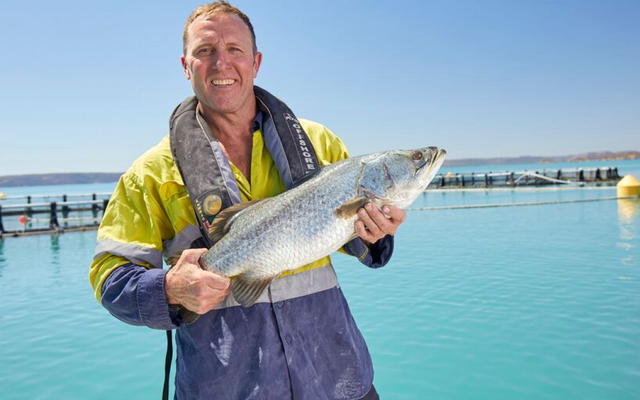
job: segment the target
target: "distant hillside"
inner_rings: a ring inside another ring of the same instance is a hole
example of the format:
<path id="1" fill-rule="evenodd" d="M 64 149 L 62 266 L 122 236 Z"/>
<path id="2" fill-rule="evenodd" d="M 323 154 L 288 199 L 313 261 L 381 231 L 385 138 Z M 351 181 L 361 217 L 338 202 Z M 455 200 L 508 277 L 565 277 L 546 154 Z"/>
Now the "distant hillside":
<path id="1" fill-rule="evenodd" d="M 550 157 L 534 156 L 530 156 L 495 158 L 482 158 L 450 160 L 445 160 L 443 167 L 473 166 L 500 165 L 547 163 L 575 162 L 588 161 L 613 160 L 627 160 L 640 159 L 640 151 L 616 152 L 604 151 L 602 152 L 594 152 L 582 154 L 563 156 Z"/>
<path id="2" fill-rule="evenodd" d="M 576 155 L 572 156 L 568 161 L 571 162 L 575 162 L 597 160 L 627 160 L 640 159 L 640 152 L 635 151 L 625 152 L 618 152 L 616 153 L 608 151 L 603 152 L 595 152 Z"/>
<path id="3" fill-rule="evenodd" d="M 34 186 L 57 185 L 95 183 L 104 183 L 117 182 L 122 173 L 58 173 L 54 174 L 38 174 L 20 175 L 0 176 L 0 188 L 5 187 Z"/>
<path id="4" fill-rule="evenodd" d="M 451 160 L 445 160 L 444 167 L 471 166 L 502 165 L 571 162 L 606 160 L 621 160 L 640 159 L 640 152 L 636 151 L 622 152 L 618 152 L 603 151 L 575 155 L 552 157 L 530 156 L 494 158 L 479 158 Z M 7 187 L 75 184 L 94 183 L 105 183 L 116 182 L 123 173 L 58 173 L 54 174 L 41 174 L 0 176 L 0 188 Z"/>

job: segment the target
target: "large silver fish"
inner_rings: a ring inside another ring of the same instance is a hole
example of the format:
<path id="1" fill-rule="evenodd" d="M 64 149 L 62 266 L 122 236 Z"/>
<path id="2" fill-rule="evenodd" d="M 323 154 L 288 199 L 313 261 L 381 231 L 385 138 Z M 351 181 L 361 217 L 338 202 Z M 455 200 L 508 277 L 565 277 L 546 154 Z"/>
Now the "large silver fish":
<path id="1" fill-rule="evenodd" d="M 215 244 L 211 249 L 202 255 L 199 261 L 202 267 L 224 277 L 235 277 L 230 283 L 230 290 L 237 302 L 246 307 L 253 304 L 272 280 L 285 271 L 293 270 L 333 253 L 355 237 L 355 224 L 358 210 L 369 201 L 379 208 L 388 204 L 405 209 L 426 189 L 444 160 L 446 152 L 434 146 L 410 151 L 390 151 L 351 158 L 323 167 L 317 175 L 299 186 L 274 197 L 233 206 L 223 210 L 213 223 L 210 234 Z"/>

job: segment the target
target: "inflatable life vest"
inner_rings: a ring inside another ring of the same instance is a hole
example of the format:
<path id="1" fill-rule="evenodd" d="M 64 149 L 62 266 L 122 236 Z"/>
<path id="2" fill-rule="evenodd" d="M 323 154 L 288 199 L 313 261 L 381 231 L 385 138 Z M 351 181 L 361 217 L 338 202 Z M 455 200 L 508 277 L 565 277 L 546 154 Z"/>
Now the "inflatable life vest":
<path id="1" fill-rule="evenodd" d="M 242 203 L 240 193 L 228 160 L 224 154 L 222 148 L 210 131 L 208 126 L 197 110 L 198 100 L 194 95 L 184 100 L 173 112 L 170 119 L 170 145 L 172 154 L 191 200 L 204 243 L 198 243 L 198 247 L 212 247 L 213 243 L 207 232 L 217 213 L 232 205 Z M 254 90 L 259 110 L 263 112 L 262 132 L 266 146 L 270 153 L 287 190 L 297 186 L 319 172 L 320 167 L 317 157 L 310 140 L 294 114 L 286 104 L 265 90 L 254 85 Z"/>

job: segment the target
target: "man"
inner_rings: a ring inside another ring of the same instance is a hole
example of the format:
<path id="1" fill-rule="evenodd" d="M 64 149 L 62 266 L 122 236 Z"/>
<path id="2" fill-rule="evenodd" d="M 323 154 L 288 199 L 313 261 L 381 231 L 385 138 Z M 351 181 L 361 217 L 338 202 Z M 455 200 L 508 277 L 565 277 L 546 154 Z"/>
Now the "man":
<path id="1" fill-rule="evenodd" d="M 197 260 L 207 249 L 200 248 L 206 235 L 204 228 L 221 209 L 233 203 L 274 196 L 304 180 L 304 171 L 349 157 L 342 142 L 326 128 L 314 122 L 295 119 L 283 103 L 253 85 L 262 61 L 249 18 L 238 9 L 223 1 L 197 7 L 185 23 L 182 64 L 186 77 L 190 80 L 196 97 L 179 105 L 171 119 L 171 134 L 137 160 L 121 178 L 113 194 L 98 233 L 98 242 L 89 277 L 98 300 L 116 317 L 131 324 L 176 331 L 177 356 L 176 399 L 377 399 L 370 356 L 340 289 L 329 256 L 278 277 L 252 307 L 240 307 L 229 293 L 229 279 L 201 269 Z M 358 257 L 366 265 L 376 268 L 385 265 L 392 253 L 394 232 L 407 216 L 402 210 L 387 206 L 381 211 L 369 204 L 360 210 L 355 227 L 358 238 L 344 246 L 343 251 Z M 280 108 L 286 109 L 285 117 L 302 127 L 299 144 L 283 134 L 286 122 L 278 118 Z M 296 145 L 307 145 L 307 140 L 314 146 L 307 154 L 316 164 L 297 165 L 299 157 L 289 157 Z M 168 271 L 162 269 L 162 256 L 182 253 L 178 263 Z M 202 315 L 194 322 L 185 316 L 185 310 Z M 199 144 L 189 144 L 198 138 L 207 138 Z M 212 169 L 201 167 L 208 162 Z"/>

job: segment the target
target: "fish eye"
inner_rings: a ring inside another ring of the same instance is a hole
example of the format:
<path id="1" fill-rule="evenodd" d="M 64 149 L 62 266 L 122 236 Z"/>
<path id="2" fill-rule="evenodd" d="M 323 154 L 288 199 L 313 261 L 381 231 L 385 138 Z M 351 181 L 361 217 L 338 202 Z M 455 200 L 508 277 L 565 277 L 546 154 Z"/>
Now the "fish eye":
<path id="1" fill-rule="evenodd" d="M 418 161 L 422 159 L 423 157 L 423 156 L 422 152 L 418 151 L 415 151 L 413 155 L 413 160 Z"/>

